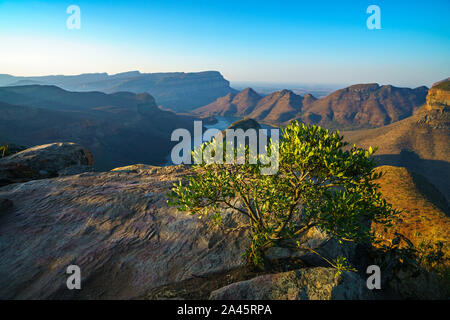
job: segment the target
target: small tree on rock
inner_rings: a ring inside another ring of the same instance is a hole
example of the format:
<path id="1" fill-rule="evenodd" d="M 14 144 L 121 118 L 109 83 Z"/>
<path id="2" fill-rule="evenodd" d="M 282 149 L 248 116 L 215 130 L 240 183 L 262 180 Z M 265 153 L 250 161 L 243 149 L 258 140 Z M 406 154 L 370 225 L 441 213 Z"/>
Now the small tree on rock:
<path id="1" fill-rule="evenodd" d="M 213 218 L 219 223 L 221 219 L 221 208 L 226 207 L 231 208 L 248 217 L 248 225 L 251 243 L 245 255 L 255 264 L 260 264 L 267 249 L 287 240 L 295 242 L 311 228 L 316 227 L 326 232 L 340 241 L 369 242 L 374 240 L 374 234 L 371 230 L 371 222 L 380 223 L 388 226 L 392 215 L 397 212 L 382 197 L 378 185 L 373 181 L 382 175 L 374 172 L 376 164 L 371 157 L 374 151 L 355 147 L 343 150 L 347 144 L 337 131 L 325 130 L 318 126 L 300 124 L 296 120 L 282 130 L 279 146 L 279 171 L 272 175 L 261 175 L 261 169 L 264 165 L 260 160 L 255 164 L 245 163 L 240 165 L 232 164 L 204 163 L 197 165 L 192 176 L 188 177 L 185 183 L 174 184 L 168 202 L 181 210 L 207 217 Z"/>

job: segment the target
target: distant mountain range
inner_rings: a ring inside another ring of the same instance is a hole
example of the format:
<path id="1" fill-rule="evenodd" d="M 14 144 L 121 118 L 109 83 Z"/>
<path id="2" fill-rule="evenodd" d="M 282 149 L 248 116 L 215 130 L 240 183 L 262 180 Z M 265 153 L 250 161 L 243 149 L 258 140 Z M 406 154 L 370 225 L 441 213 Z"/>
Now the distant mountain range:
<path id="1" fill-rule="evenodd" d="M 31 85 L 25 86 L 4 87 L 0 88 L 0 142 L 5 142 L 28 146 L 50 143 L 57 141 L 79 143 L 91 151 L 95 159 L 94 167 L 98 170 L 108 170 L 118 166 L 133 163 L 145 163 L 157 165 L 164 164 L 173 145 L 170 139 L 171 132 L 178 128 L 185 128 L 192 131 L 193 123 L 193 117 L 177 115 L 171 112 L 160 110 L 157 106 L 153 97 L 146 93 L 136 94 L 128 92 L 119 92 L 112 94 L 107 94 L 99 92 L 70 92 L 54 86 Z"/>
<path id="2" fill-rule="evenodd" d="M 302 97 L 289 90 L 282 90 L 263 96 L 250 88 L 237 92 L 232 90 L 213 102 L 194 110 L 189 114 L 178 114 L 160 109 L 153 96 L 147 93 L 136 93 L 121 91 L 109 94 L 97 91 L 87 92 L 72 92 L 50 85 L 33 85 L 0 87 L 0 142 L 6 142 L 27 146 L 50 143 L 57 141 L 69 141 L 81 144 L 92 152 L 96 161 L 94 165 L 97 170 L 104 170 L 133 163 L 164 164 L 174 143 L 170 142 L 170 135 L 177 127 L 192 130 L 194 119 L 207 116 L 223 116 L 233 118 L 251 118 L 267 124 L 284 125 L 295 119 L 305 122 L 343 130 L 346 140 L 365 147 L 380 147 L 376 155 L 382 164 L 402 166 L 426 176 L 450 200 L 448 157 L 450 153 L 450 122 L 448 112 L 450 101 L 449 81 L 443 80 L 429 90 L 425 87 L 413 89 L 373 84 L 361 84 L 338 90 L 323 98 L 318 99 L 308 93 Z M 103 78 L 128 79 L 141 73 L 128 73 L 114 76 L 99 74 L 72 76 L 41 77 L 42 82 L 57 78 L 68 86 L 78 86 L 81 76 L 99 84 Z M 16 79 L 10 76 L 2 76 L 0 81 L 37 81 L 33 79 Z"/>
<path id="3" fill-rule="evenodd" d="M 284 125 L 294 119 L 307 123 L 319 124 L 331 128 L 343 128 L 352 129 L 376 127 L 386 125 L 412 115 L 415 110 L 426 102 L 428 88 L 422 87 L 414 89 L 393 87 L 389 85 L 383 86 L 376 84 L 358 84 L 334 92 L 324 98 L 318 99 L 309 94 L 302 96 L 296 94 L 289 90 L 282 90 L 263 97 L 259 95 L 252 89 L 248 88 L 239 93 L 230 93 L 203 107 L 192 110 L 195 115 L 212 116 L 249 117 L 270 124 Z"/>
<path id="4" fill-rule="evenodd" d="M 285 125 L 295 119 L 307 123 L 318 124 L 327 128 L 348 130 L 343 132 L 347 141 L 366 148 L 370 146 L 379 148 L 375 156 L 380 164 L 405 167 L 426 177 L 438 188 L 448 201 L 450 201 L 450 168 L 449 164 L 450 144 L 450 81 L 446 79 L 437 83 L 429 90 L 425 86 L 413 89 L 396 87 L 388 85 L 381 86 L 377 84 L 359 84 L 338 90 L 323 98 L 317 99 L 311 95 L 300 96 L 288 90 L 281 90 L 264 97 L 249 88 L 237 93 L 230 93 L 203 107 L 193 110 L 193 114 L 204 116 L 223 116 L 255 119 L 261 122 L 278 125 Z"/>
<path id="5" fill-rule="evenodd" d="M 18 77 L 10 75 L 0 74 L 0 86 L 18 86 L 38 84 L 39 85 L 54 85 L 66 90 L 75 91 L 100 91 L 106 93 L 112 93 L 122 91 L 137 93 L 147 92 L 155 98 L 159 105 L 178 111 L 187 111 L 207 104 L 231 92 L 236 92 L 230 86 L 229 81 L 225 80 L 219 72 L 215 71 L 211 71 L 192 73 L 184 73 L 180 72 L 172 73 L 140 73 L 139 70 L 111 75 L 104 73 L 99 73 L 85 74 L 70 76 L 61 75 L 29 77 Z"/>

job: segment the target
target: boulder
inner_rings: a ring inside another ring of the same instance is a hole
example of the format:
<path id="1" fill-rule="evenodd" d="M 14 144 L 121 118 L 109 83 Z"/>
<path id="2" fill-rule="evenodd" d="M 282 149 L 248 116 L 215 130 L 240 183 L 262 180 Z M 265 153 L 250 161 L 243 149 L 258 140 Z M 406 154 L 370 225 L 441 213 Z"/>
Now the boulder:
<path id="1" fill-rule="evenodd" d="M 210 299 L 215 300 L 345 300 L 349 299 L 353 300 L 360 299 L 366 300 L 373 299 L 372 293 L 366 286 L 365 282 L 358 274 L 350 272 L 343 272 L 336 276 L 337 270 L 331 268 L 317 267 L 315 268 L 306 268 L 280 273 L 262 275 L 249 280 L 235 283 L 214 291 L 211 294 Z"/>
<path id="2" fill-rule="evenodd" d="M 15 183 L 58 176 L 61 171 L 69 167 L 73 167 L 84 168 L 84 170 L 88 170 L 87 168 L 93 164 L 93 159 L 89 152 L 81 146 L 77 144 L 68 142 L 59 142 L 50 144 L 42 145 L 27 149 L 9 156 L 0 159 L 0 186 Z M 78 169 L 77 174 L 81 171 Z"/>

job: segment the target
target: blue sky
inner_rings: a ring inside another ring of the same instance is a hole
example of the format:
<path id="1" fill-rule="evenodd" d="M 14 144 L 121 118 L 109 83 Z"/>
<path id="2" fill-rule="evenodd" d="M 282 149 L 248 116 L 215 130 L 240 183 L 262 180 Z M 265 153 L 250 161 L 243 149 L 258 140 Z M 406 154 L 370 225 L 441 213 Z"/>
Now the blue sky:
<path id="1" fill-rule="evenodd" d="M 74 74 L 89 72 L 103 72 L 114 73 L 132 70 L 144 72 L 157 72 L 218 70 L 230 81 L 295 83 L 348 84 L 374 82 L 404 86 L 429 85 L 450 75 L 450 0 L 418 1 L 233 1 L 193 1 L 152 0 L 138 1 L 52 1 L 0 0 L 0 72 L 17 75 Z M 81 30 L 70 30 L 66 28 L 67 8 L 72 3 L 81 8 Z M 381 30 L 370 30 L 366 27 L 367 7 L 374 4 L 381 8 Z"/>

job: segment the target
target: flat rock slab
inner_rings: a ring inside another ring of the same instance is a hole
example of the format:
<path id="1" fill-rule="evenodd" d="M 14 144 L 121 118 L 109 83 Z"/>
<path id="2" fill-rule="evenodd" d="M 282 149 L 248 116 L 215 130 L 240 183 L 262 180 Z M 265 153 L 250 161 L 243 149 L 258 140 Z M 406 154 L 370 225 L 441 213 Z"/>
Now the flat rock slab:
<path id="1" fill-rule="evenodd" d="M 12 207 L 13 204 L 11 200 L 3 198 L 0 198 L 0 214 L 3 211 L 5 211 L 11 207 Z"/>
<path id="2" fill-rule="evenodd" d="M 202 275 L 229 270 L 244 264 L 240 254 L 248 247 L 248 237 L 242 229 L 231 232 L 207 227 L 202 220 L 167 205 L 167 194 L 173 182 L 177 182 L 187 174 L 187 169 L 181 166 L 163 168 L 139 166 L 139 170 L 127 168 L 101 173 L 83 173 L 78 175 L 31 181 L 25 183 L 13 184 L 0 188 L 0 198 L 9 199 L 13 204 L 0 213 L 0 299 L 78 299 L 127 299 L 140 296 L 152 288 Z M 66 284 L 67 279 L 66 268 L 72 264 L 81 267 L 81 290 L 68 290 Z M 241 216 L 232 211 L 224 211 L 225 221 L 230 226 L 238 226 L 242 223 Z"/>

